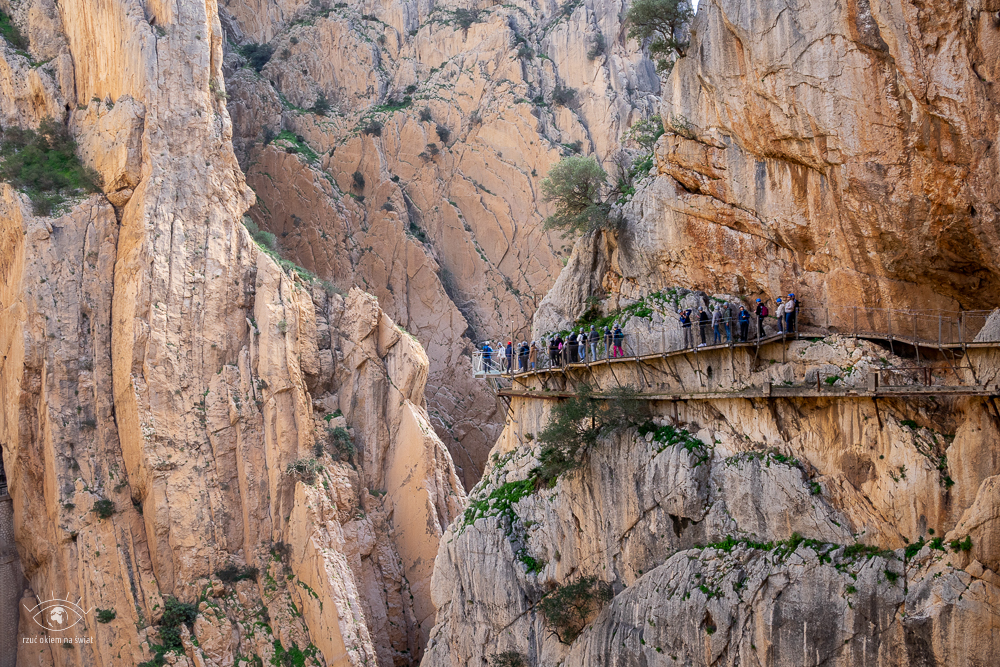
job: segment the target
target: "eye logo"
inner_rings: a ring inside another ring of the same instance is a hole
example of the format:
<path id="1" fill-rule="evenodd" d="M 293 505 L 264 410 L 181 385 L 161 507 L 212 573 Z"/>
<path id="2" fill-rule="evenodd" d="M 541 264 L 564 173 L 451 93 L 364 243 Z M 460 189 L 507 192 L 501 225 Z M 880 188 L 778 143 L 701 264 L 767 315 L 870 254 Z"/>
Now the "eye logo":
<path id="1" fill-rule="evenodd" d="M 56 632 L 68 630 L 83 621 L 87 612 L 77 603 L 53 597 L 52 599 L 40 601 L 34 608 L 27 609 L 33 621 L 46 630 Z"/>

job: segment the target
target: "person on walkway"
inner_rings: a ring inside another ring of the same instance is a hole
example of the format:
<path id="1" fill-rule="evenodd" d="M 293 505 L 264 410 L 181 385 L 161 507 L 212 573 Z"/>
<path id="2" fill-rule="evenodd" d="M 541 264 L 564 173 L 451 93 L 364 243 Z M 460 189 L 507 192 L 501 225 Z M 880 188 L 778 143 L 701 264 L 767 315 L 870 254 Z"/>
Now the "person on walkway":
<path id="1" fill-rule="evenodd" d="M 740 332 L 739 338 L 740 342 L 747 342 L 750 322 L 750 315 L 743 305 L 740 305 L 739 311 L 737 316 Z"/>
<path id="2" fill-rule="evenodd" d="M 568 337 L 566 343 L 565 350 L 568 364 L 576 363 L 578 361 L 577 356 L 578 347 L 577 344 L 577 333 L 571 333 Z"/>
<path id="3" fill-rule="evenodd" d="M 693 341 L 691 335 L 691 309 L 687 309 L 682 311 L 679 318 L 679 322 L 683 333 L 683 349 L 687 349 L 693 345 Z"/>
<path id="4" fill-rule="evenodd" d="M 612 349 L 612 345 L 613 335 L 612 331 L 610 327 L 606 326 L 604 330 L 604 354 L 605 358 L 610 358 Z"/>
<path id="5" fill-rule="evenodd" d="M 703 307 L 699 307 L 698 322 L 699 320 L 700 338 L 701 342 L 699 347 L 705 346 L 707 342 L 708 331 L 710 323 L 710 317 L 705 311 Z"/>
<path id="6" fill-rule="evenodd" d="M 508 341 L 505 347 L 506 369 L 504 369 L 508 372 L 512 372 L 513 368 L 513 346 L 512 341 Z"/>
<path id="7" fill-rule="evenodd" d="M 558 337 L 553 337 L 550 341 L 548 350 L 549 348 L 550 367 L 555 368 L 558 364 L 559 348 Z"/>
<path id="8" fill-rule="evenodd" d="M 759 297 L 756 301 L 756 308 L 755 313 L 757 318 L 758 328 L 758 338 L 765 338 L 764 322 L 764 318 L 766 318 L 768 314 L 768 309 L 767 307 Z"/>
<path id="9" fill-rule="evenodd" d="M 598 361 L 598 351 L 599 335 L 594 325 L 591 325 L 588 335 L 588 340 L 590 348 L 591 361 Z"/>
<path id="10" fill-rule="evenodd" d="M 528 368 L 529 346 L 527 341 L 522 341 L 518 349 L 518 366 L 520 372 L 526 372 Z"/>
<path id="11" fill-rule="evenodd" d="M 587 349 L 586 347 L 588 338 L 586 332 L 581 331 L 578 338 L 578 354 L 580 362 L 587 362 Z"/>
<path id="12" fill-rule="evenodd" d="M 718 345 L 721 341 L 722 306 L 716 304 L 712 314 L 713 341 L 713 345 Z"/>
<path id="13" fill-rule="evenodd" d="M 784 333 L 784 323 L 785 305 L 783 302 L 781 297 L 777 297 L 776 302 L 776 311 L 775 315 L 777 320 L 777 333 Z"/>
<path id="14" fill-rule="evenodd" d="M 726 335 L 726 343 L 731 344 L 732 343 L 733 317 L 731 305 L 728 302 L 724 304 L 723 309 L 722 321 Z"/>
<path id="15" fill-rule="evenodd" d="M 528 359 L 531 371 L 536 371 L 537 366 L 539 347 L 537 341 L 532 341 L 530 347 Z"/>
<path id="16" fill-rule="evenodd" d="M 796 318 L 797 310 L 797 301 L 794 293 L 788 293 L 787 298 L 786 305 L 784 313 L 785 317 L 785 332 L 792 335 L 797 329 L 797 323 Z"/>
<path id="17" fill-rule="evenodd" d="M 566 362 L 566 357 L 565 342 L 561 335 L 558 335 L 556 339 L 558 343 L 557 354 L 557 362 L 559 366 L 563 366 Z"/>
<path id="18" fill-rule="evenodd" d="M 483 362 L 483 368 L 485 373 L 488 373 L 492 372 L 492 360 L 493 350 L 490 345 L 489 341 L 485 341 L 482 348 Z"/>
<path id="19" fill-rule="evenodd" d="M 614 353 L 614 357 L 616 358 L 620 356 L 624 358 L 623 346 L 624 334 L 619 325 L 616 325 L 613 333 Z"/>

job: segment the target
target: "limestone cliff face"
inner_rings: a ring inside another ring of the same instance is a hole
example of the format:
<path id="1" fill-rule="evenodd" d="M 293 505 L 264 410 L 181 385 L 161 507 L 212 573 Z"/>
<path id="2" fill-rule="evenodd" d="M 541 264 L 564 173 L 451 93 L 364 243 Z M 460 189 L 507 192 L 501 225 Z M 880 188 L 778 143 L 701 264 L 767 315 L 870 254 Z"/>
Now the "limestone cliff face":
<path id="1" fill-rule="evenodd" d="M 1000 462 L 993 444 L 1000 433 L 1000 419 L 987 399 L 889 400 L 813 398 L 650 402 L 651 421 L 660 431 L 621 430 L 592 448 L 580 469 L 562 475 L 551 488 L 518 487 L 542 458 L 536 435 L 547 425 L 553 400 L 513 397 L 510 416 L 483 481 L 470 494 L 470 509 L 448 529 L 438 555 L 432 587 L 439 617 L 422 665 L 429 667 L 480 664 L 514 652 L 528 665 L 844 665 L 985 664 L 1000 640 L 994 617 L 999 598 L 996 491 Z M 836 368 L 854 383 L 854 370 L 901 362 L 871 344 L 833 338 L 763 348 L 759 356 L 737 349 L 733 369 L 749 383 L 801 381 L 826 368 Z M 724 392 L 732 363 L 727 353 L 660 366 L 594 367 L 587 380 L 600 390 L 643 383 L 643 375 L 669 374 L 680 392 L 713 383 Z M 612 598 L 594 609 L 578 638 L 563 644 L 542 611 L 546 597 L 585 576 L 608 583 Z M 996 378 L 995 358 L 973 355 L 972 365 Z M 949 545 L 969 536 L 972 545 L 966 552 Z M 714 378 L 701 372 L 707 363 L 717 369 Z"/>
<path id="2" fill-rule="evenodd" d="M 136 3 L 21 4 L 12 14 L 32 43 L 27 55 L 2 42 L 3 125 L 33 126 L 44 115 L 69 122 L 84 160 L 103 175 L 105 193 L 68 203 L 54 218 L 33 217 L 26 196 L 0 184 L 0 441 L 12 499 L 17 554 L 29 586 L 22 601 L 20 637 L 46 636 L 26 610 L 54 595 L 80 603 L 86 618 L 61 636 L 93 639 L 70 646 L 18 642 L 17 665 L 126 665 L 151 660 L 168 640 L 164 609 L 168 597 L 198 606 L 197 618 L 177 628 L 184 649 L 176 664 L 226 666 L 301 654 L 309 665 L 403 665 L 419 657 L 430 625 L 429 570 L 439 536 L 465 499 L 449 454 L 430 426 L 424 394 L 429 362 L 419 344 L 397 328 L 371 297 L 355 289 L 345 298 L 285 272 L 251 240 L 240 219 L 253 200 L 233 152 L 222 70 L 222 32 L 214 4 L 141 5 Z M 215 573 L 235 570 L 245 577 L 221 581 Z"/>
<path id="3" fill-rule="evenodd" d="M 431 364 L 428 398 L 433 424 L 450 449 L 469 487 L 480 477 L 488 450 L 499 434 L 501 417 L 491 396 L 470 379 L 469 351 L 482 338 L 526 337 L 526 324 L 561 268 L 569 244 L 541 230 L 539 183 L 553 163 L 574 149 L 606 158 L 619 149 L 622 134 L 632 123 L 656 110 L 659 81 L 637 44 L 624 40 L 623 2 L 519 3 L 514 5 L 282 2 L 229 2 L 223 10 L 233 44 L 268 43 L 274 54 L 258 75 L 235 52 L 226 56 L 229 106 L 235 124 L 234 143 L 259 202 L 251 215 L 279 238 L 283 253 L 334 284 L 360 283 L 427 348 Z M 310 111 L 322 95 L 333 108 L 323 116 Z M 577 94 L 559 103 L 560 92 L 570 89 Z M 279 130 L 286 133 L 265 145 Z"/>
<path id="4" fill-rule="evenodd" d="M 622 238 L 599 245 L 608 269 L 601 286 L 603 293 L 631 298 L 677 283 L 712 292 L 776 295 L 794 289 L 807 306 L 831 302 L 907 308 L 983 309 L 996 307 L 1000 272 L 995 251 L 1000 234 L 1000 154 L 997 86 L 1000 39 L 995 3 L 911 3 L 859 0 L 834 5 L 811 2 L 790 6 L 768 0 L 711 0 L 701 3 L 691 29 L 691 48 L 665 81 L 661 111 L 666 134 L 657 145 L 655 174 L 631 201 L 629 230 Z M 579 316 L 580 305 L 563 298 L 564 290 L 550 299 L 552 324 Z"/>

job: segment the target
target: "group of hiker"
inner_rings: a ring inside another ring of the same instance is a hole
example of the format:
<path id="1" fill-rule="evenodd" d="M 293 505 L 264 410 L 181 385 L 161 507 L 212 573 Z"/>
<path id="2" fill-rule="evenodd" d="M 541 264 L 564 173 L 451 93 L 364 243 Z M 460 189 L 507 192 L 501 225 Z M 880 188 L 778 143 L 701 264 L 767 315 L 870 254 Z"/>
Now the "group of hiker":
<path id="1" fill-rule="evenodd" d="M 625 334 L 618 323 L 613 327 L 604 327 L 601 332 L 592 324 L 589 330 L 554 335 L 530 342 L 523 341 L 516 345 L 511 340 L 495 351 L 488 340 L 481 348 L 484 372 L 524 372 L 537 369 L 543 356 L 548 352 L 548 367 L 554 367 L 602 359 L 624 357 Z M 794 293 L 789 292 L 787 297 L 776 297 L 776 312 L 772 316 L 764 298 L 757 298 L 753 315 L 741 304 L 737 307 L 727 302 L 718 303 L 708 312 L 704 306 L 698 307 L 696 315 L 690 307 L 679 312 L 679 322 L 685 348 L 696 347 L 693 329 L 696 324 L 701 342 L 696 346 L 718 345 L 723 343 L 748 342 L 754 337 L 765 338 L 764 322 L 768 317 L 777 319 L 777 332 L 791 334 L 797 331 L 797 316 L 799 305 Z M 756 322 L 756 332 L 751 335 L 751 326 Z"/>
<path id="2" fill-rule="evenodd" d="M 523 341 L 515 346 L 511 340 L 499 350 L 494 350 L 488 340 L 482 346 L 483 370 L 489 372 L 496 370 L 503 372 L 535 370 L 538 366 L 540 356 L 548 352 L 549 367 L 556 367 L 568 364 L 592 361 L 608 357 L 615 358 L 624 356 L 624 333 L 619 325 L 598 331 L 595 326 L 591 326 L 589 331 L 571 332 L 564 339 L 561 333 L 530 342 Z"/>
<path id="3" fill-rule="evenodd" d="M 704 307 L 699 307 L 696 316 L 690 308 L 680 312 L 679 321 L 683 334 L 683 347 L 695 347 L 695 341 L 692 328 L 697 321 L 700 337 L 699 347 L 709 345 L 708 339 L 711 331 L 712 345 L 720 345 L 724 334 L 726 345 L 735 342 L 747 342 L 751 339 L 750 330 L 752 319 L 751 315 L 744 305 L 739 305 L 738 309 L 728 302 L 715 305 L 710 316 Z M 797 320 L 798 304 L 794 293 L 789 292 L 786 298 L 776 297 L 776 307 L 777 333 L 791 334 L 797 330 Z M 757 298 L 754 316 L 756 323 L 756 336 L 762 338 L 766 336 L 764 325 L 766 319 L 771 316 L 768 306 L 762 298 Z"/>

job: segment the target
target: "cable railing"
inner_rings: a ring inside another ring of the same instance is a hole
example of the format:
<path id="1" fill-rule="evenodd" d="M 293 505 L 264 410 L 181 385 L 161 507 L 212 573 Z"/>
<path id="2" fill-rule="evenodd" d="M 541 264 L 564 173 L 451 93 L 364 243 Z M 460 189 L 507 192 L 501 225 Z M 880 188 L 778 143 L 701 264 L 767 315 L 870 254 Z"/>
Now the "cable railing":
<path id="1" fill-rule="evenodd" d="M 473 353 L 474 374 L 478 377 L 515 375 L 622 358 L 633 358 L 695 350 L 734 346 L 751 346 L 781 338 L 793 338 L 832 334 L 903 342 L 915 346 L 946 348 L 979 344 L 1000 345 L 1000 327 L 984 328 L 993 311 L 900 310 L 854 306 L 830 306 L 818 308 L 797 308 L 791 322 L 769 315 L 761 320 L 753 313 L 743 323 L 734 318 L 723 322 L 717 327 L 695 321 L 688 327 L 681 327 L 678 321 L 659 326 L 645 325 L 645 331 L 614 336 L 599 331 L 595 341 L 588 338 L 584 344 L 561 338 L 562 349 L 552 346 L 552 336 L 530 343 L 526 349 L 520 345 L 514 346 L 509 358 L 503 346 L 488 354 L 481 348 Z"/>

